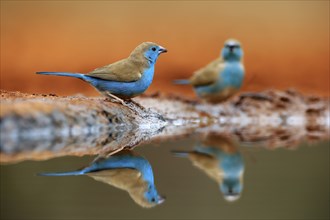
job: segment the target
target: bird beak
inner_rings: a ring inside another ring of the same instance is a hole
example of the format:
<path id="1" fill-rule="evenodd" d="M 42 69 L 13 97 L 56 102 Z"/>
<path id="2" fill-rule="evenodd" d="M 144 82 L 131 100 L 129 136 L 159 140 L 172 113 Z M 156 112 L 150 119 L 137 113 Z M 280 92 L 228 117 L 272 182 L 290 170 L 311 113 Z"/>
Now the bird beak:
<path id="1" fill-rule="evenodd" d="M 157 203 L 158 205 L 163 203 L 164 202 L 166 198 L 163 196 L 158 196 L 158 202 Z"/>
<path id="2" fill-rule="evenodd" d="M 233 52 L 235 47 L 236 46 L 229 46 L 230 53 L 231 52 Z"/>
<path id="3" fill-rule="evenodd" d="M 159 46 L 158 54 L 165 53 L 167 52 L 167 49 L 163 47 Z"/>

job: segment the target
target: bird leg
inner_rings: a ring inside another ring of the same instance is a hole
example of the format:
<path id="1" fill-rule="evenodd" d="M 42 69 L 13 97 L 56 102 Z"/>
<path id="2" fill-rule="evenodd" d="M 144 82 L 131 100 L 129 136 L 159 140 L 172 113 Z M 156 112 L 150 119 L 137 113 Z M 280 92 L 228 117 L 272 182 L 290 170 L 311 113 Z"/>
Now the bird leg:
<path id="1" fill-rule="evenodd" d="M 146 108 L 131 99 L 126 99 L 128 100 L 124 100 L 125 104 L 125 106 L 129 107 L 131 110 L 142 116 L 143 116 L 148 113 L 147 112 Z"/>
<path id="2" fill-rule="evenodd" d="M 92 162 L 92 164 L 98 161 L 108 158 L 113 155 L 123 150 L 124 148 L 125 147 L 120 147 L 122 148 L 119 148 L 115 150 L 108 152 L 100 153 L 100 154 L 96 156 Z"/>
<path id="3" fill-rule="evenodd" d="M 126 102 L 122 99 L 114 95 L 107 91 L 105 91 L 105 94 L 109 97 L 113 99 L 111 100 L 117 101 L 115 102 L 121 103 L 121 104 L 126 106 Z"/>
<path id="4" fill-rule="evenodd" d="M 146 109 L 138 103 L 132 100 L 133 99 L 125 100 L 124 100 L 114 95 L 107 91 L 103 92 L 110 98 L 116 102 L 122 104 L 122 105 L 127 107 L 134 112 L 139 115 L 140 113 L 141 115 L 141 111 L 138 110 L 142 110 L 143 114 L 146 110 Z"/>

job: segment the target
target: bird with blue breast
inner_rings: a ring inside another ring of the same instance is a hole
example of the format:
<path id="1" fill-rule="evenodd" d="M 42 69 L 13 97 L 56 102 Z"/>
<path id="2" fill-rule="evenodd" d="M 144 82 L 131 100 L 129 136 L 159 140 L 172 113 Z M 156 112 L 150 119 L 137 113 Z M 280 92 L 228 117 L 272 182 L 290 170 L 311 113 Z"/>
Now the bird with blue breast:
<path id="1" fill-rule="evenodd" d="M 121 151 L 106 158 L 103 158 L 93 161 L 92 164 L 82 169 L 75 171 L 48 173 L 39 173 L 38 176 L 72 176 L 87 175 L 98 181 L 105 183 L 128 192 L 132 199 L 139 205 L 145 208 L 151 208 L 164 202 L 165 198 L 158 193 L 154 181 L 153 169 L 147 159 L 132 151 L 126 150 Z"/>
<path id="2" fill-rule="evenodd" d="M 79 73 L 57 72 L 38 72 L 36 74 L 73 77 L 80 79 L 90 84 L 98 91 L 109 98 L 129 107 L 131 103 L 137 104 L 130 99 L 145 92 L 152 83 L 153 79 L 156 62 L 160 54 L 167 52 L 167 49 L 153 42 L 144 42 L 137 46 L 128 57 L 116 62 L 96 69 L 86 74 Z"/>
<path id="3" fill-rule="evenodd" d="M 212 103 L 216 103 L 224 101 L 228 99 L 234 95 L 239 91 L 242 86 L 245 72 L 243 62 L 242 63 L 243 51 L 240 42 L 234 39 L 228 39 L 225 43 L 223 48 L 221 52 L 221 56 L 208 64 L 204 67 L 198 70 L 188 79 L 175 80 L 174 83 L 181 85 L 192 85 L 197 96 L 206 101 Z"/>
<path id="4" fill-rule="evenodd" d="M 242 194 L 243 186 L 244 162 L 235 142 L 229 136 L 213 133 L 209 133 L 202 139 L 201 143 L 196 144 L 195 148 L 191 151 L 173 151 L 173 154 L 178 157 L 188 158 L 192 162 L 194 166 L 198 168 L 204 172 L 217 183 L 225 199 L 230 202 L 238 200 Z"/>

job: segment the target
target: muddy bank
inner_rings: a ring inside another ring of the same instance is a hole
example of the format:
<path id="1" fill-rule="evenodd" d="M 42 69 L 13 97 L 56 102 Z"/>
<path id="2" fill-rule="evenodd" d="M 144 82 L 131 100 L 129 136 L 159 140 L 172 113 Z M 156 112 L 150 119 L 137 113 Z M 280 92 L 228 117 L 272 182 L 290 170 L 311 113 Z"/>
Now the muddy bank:
<path id="1" fill-rule="evenodd" d="M 294 91 L 266 91 L 258 94 L 244 93 L 223 104 L 212 105 L 194 100 L 186 100 L 174 95 L 165 95 L 157 94 L 136 98 L 135 101 L 141 104 L 145 109 L 135 107 L 131 109 L 118 103 L 111 102 L 102 97 L 69 96 L 65 97 L 52 94 L 26 94 L 18 92 L 1 91 L 1 108 L 0 119 L 1 139 L 0 143 L 1 155 L 1 162 L 8 162 L 29 159 L 45 159 L 53 157 L 68 155 L 107 154 L 125 148 L 131 148 L 142 143 L 180 137 L 193 134 L 202 135 L 210 132 L 234 134 L 239 142 L 254 143 L 260 143 L 265 147 L 265 142 L 272 148 L 284 146 L 293 147 L 303 139 L 310 140 L 328 139 L 329 135 L 329 100 L 317 97 L 306 97 Z"/>

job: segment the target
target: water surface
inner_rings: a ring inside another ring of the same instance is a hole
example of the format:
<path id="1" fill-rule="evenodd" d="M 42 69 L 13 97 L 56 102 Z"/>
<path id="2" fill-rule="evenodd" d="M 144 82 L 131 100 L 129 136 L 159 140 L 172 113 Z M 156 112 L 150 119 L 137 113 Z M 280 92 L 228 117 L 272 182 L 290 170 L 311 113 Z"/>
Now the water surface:
<path id="1" fill-rule="evenodd" d="M 217 182 L 204 171 L 196 166 L 187 158 L 174 156 L 173 151 L 191 151 L 203 145 L 202 141 L 191 138 L 172 141 L 162 143 L 142 145 L 133 149 L 137 154 L 142 156 L 152 165 L 155 185 L 159 193 L 166 196 L 165 202 L 152 208 L 143 208 L 132 199 L 127 192 L 93 179 L 89 176 L 74 176 L 54 177 L 36 176 L 40 172 L 76 170 L 88 165 L 96 158 L 92 156 L 76 157 L 62 157 L 44 161 L 25 161 L 15 164 L 1 166 L 1 219 L 329 219 L 329 141 L 324 141 L 313 143 L 302 143 L 293 150 L 285 148 L 271 150 L 265 147 L 235 143 L 234 150 L 224 150 L 225 154 L 237 153 L 241 156 L 242 182 L 242 192 L 239 198 L 233 202 L 227 201 Z M 206 144 L 213 145 L 204 141 L 204 149 Z"/>

